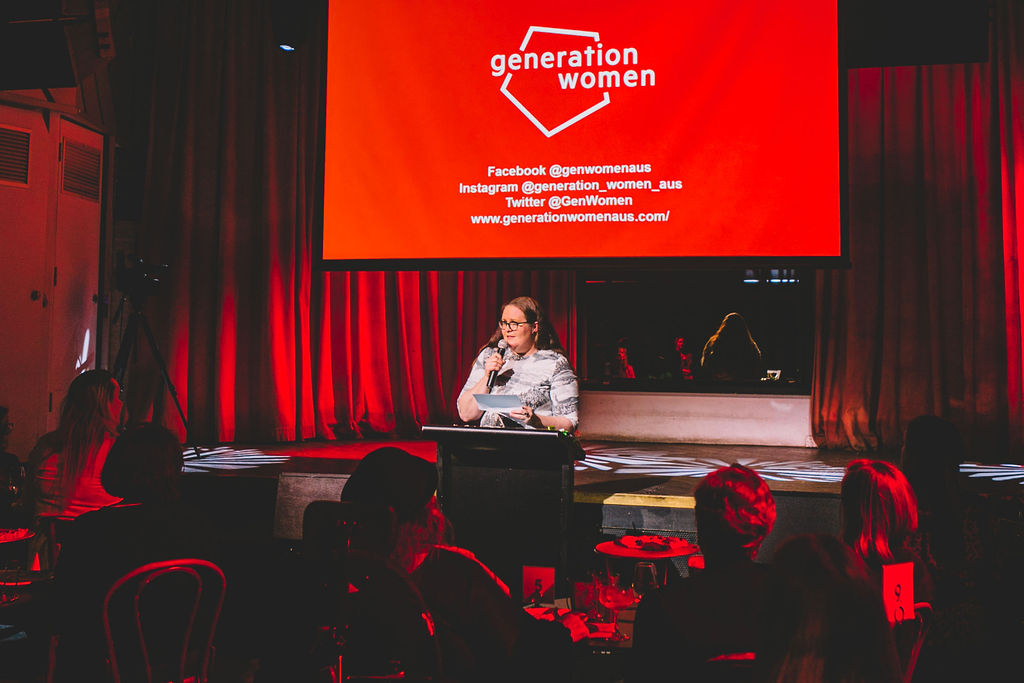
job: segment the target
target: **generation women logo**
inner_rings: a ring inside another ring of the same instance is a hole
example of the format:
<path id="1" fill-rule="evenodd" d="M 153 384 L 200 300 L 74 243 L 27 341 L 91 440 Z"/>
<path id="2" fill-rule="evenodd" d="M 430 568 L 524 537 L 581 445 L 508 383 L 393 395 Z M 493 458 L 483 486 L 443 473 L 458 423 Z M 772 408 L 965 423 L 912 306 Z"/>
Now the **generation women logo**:
<path id="1" fill-rule="evenodd" d="M 641 68 L 639 51 L 634 47 L 606 47 L 601 41 L 600 32 L 530 26 L 517 53 L 493 55 L 490 60 L 491 75 L 497 78 L 504 77 L 500 90 L 545 136 L 551 137 L 596 112 L 611 103 L 610 91 L 621 88 L 653 87 L 657 77 L 654 70 Z"/>

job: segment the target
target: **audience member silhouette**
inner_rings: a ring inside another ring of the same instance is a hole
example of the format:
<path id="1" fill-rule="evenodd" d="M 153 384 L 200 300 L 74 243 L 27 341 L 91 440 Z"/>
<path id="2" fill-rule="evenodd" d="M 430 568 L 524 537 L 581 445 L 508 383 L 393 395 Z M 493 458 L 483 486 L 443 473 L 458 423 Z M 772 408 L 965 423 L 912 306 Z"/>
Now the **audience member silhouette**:
<path id="1" fill-rule="evenodd" d="M 103 636 L 100 619 L 103 597 L 116 580 L 133 569 L 150 562 L 187 557 L 217 560 L 208 521 L 180 501 L 180 483 L 183 460 L 182 448 L 176 437 L 162 426 L 144 424 L 125 431 L 109 450 L 101 476 L 104 489 L 124 499 L 121 504 L 85 513 L 76 519 L 65 534 L 55 571 L 56 603 L 61 634 L 57 670 L 59 680 L 101 680 L 105 673 Z"/>
<path id="2" fill-rule="evenodd" d="M 691 380 L 694 378 L 693 371 L 693 355 L 686 350 L 686 339 L 682 336 L 677 336 L 674 342 L 675 353 L 678 357 L 677 370 L 676 376 L 680 379 L 685 380 Z"/>
<path id="3" fill-rule="evenodd" d="M 628 348 L 621 340 L 617 348 L 616 357 L 612 365 L 612 377 L 619 379 L 636 379 L 635 371 L 629 360 L 628 352 Z"/>
<path id="4" fill-rule="evenodd" d="M 912 537 L 917 528 L 917 501 L 908 481 L 901 471 L 887 461 L 860 459 L 848 463 L 841 487 L 841 537 L 864 562 L 880 583 L 883 564 L 914 562 L 914 600 L 931 601 L 933 594 L 933 582 L 925 567 L 912 550 Z"/>
<path id="5" fill-rule="evenodd" d="M 759 379 L 762 374 L 762 354 L 757 344 L 752 337 L 746 322 L 740 314 L 733 312 L 725 316 L 716 332 L 710 337 L 703 349 L 701 357 L 701 373 L 707 378 L 719 381 L 749 381 Z"/>
<path id="6" fill-rule="evenodd" d="M 108 493 L 101 485 L 100 476 L 108 453 L 116 438 L 121 421 L 122 404 L 120 400 L 118 383 L 110 373 L 104 370 L 88 370 L 74 379 L 62 404 L 57 430 L 41 437 L 29 457 L 34 511 L 36 515 L 48 514 L 72 517 L 118 502 L 119 498 Z"/>
<path id="7" fill-rule="evenodd" d="M 880 592 L 862 560 L 837 538 L 825 534 L 793 537 L 780 546 L 773 559 L 773 570 L 762 615 L 757 657 L 757 680 L 775 683 L 895 683 L 901 680 L 900 667 L 890 627 L 885 615 Z"/>
<path id="8" fill-rule="evenodd" d="M 32 560 L 43 569 L 52 569 L 56 558 L 50 556 L 52 550 L 57 548 L 66 519 L 119 502 L 119 498 L 108 493 L 101 484 L 100 477 L 108 453 L 120 429 L 122 408 L 118 383 L 108 371 L 98 369 L 84 372 L 73 380 L 62 403 L 57 429 L 40 438 L 28 457 L 27 503 L 30 515 L 35 519 L 37 534 L 32 540 Z M 42 522 L 47 517 L 52 519 L 51 525 Z"/>
<path id="9" fill-rule="evenodd" d="M 0 528 L 19 528 L 26 525 L 23 502 L 24 472 L 24 467 L 16 455 L 7 452 L 9 435 L 13 430 L 14 424 L 9 419 L 9 412 L 7 406 L 0 406 Z"/>
<path id="10" fill-rule="evenodd" d="M 361 460 L 342 492 L 342 500 L 388 505 L 394 509 L 398 523 L 397 539 L 390 560 L 409 575 L 420 591 L 432 615 L 441 647 L 445 681 L 474 681 L 567 680 L 572 663 L 571 642 L 568 630 L 559 623 L 534 621 L 510 595 L 508 588 L 468 551 L 452 546 L 450 524 L 437 505 L 434 495 L 437 483 L 437 473 L 435 465 L 397 448 L 384 447 L 371 452 Z"/>
<path id="11" fill-rule="evenodd" d="M 704 555 L 705 570 L 646 595 L 638 607 L 634 631 L 634 665 L 630 681 L 660 681 L 690 678 L 702 680 L 700 672 L 706 661 L 720 655 L 753 652 L 756 646 L 757 622 L 769 573 L 769 567 L 753 562 L 759 547 L 772 528 L 776 517 L 775 503 L 767 485 L 755 472 L 735 463 L 709 474 L 697 487 L 695 512 L 699 545 Z"/>
<path id="12" fill-rule="evenodd" d="M 993 637 L 997 635 L 995 626 L 1000 583 L 990 553 L 994 531 L 994 516 L 982 498 L 964 489 L 959 476 L 959 466 L 965 459 L 964 441 L 954 424 L 936 416 L 924 415 L 913 419 L 907 426 L 901 458 L 901 468 L 917 496 L 918 533 L 912 537 L 913 549 L 934 578 L 934 620 L 919 661 L 916 675 L 925 680 L 943 675 L 964 679 L 974 677 L 983 663 L 993 661 Z"/>
<path id="13" fill-rule="evenodd" d="M 962 489 L 959 480 L 959 466 L 965 459 L 963 440 L 954 424 L 934 416 L 920 416 L 908 423 L 901 458 L 901 468 L 916 495 L 919 527 L 918 536 L 922 559 L 933 571 L 938 591 L 950 596 L 976 587 L 982 554 L 977 503 L 972 495 Z"/>

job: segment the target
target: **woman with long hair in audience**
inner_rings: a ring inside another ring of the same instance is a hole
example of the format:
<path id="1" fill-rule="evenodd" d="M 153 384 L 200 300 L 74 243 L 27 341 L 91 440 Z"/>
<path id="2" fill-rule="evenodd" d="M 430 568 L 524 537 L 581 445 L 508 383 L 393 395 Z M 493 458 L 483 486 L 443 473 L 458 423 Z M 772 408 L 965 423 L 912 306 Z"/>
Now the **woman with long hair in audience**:
<path id="1" fill-rule="evenodd" d="M 154 424 L 141 424 L 125 431 L 109 450 L 101 474 L 102 486 L 124 500 L 121 504 L 84 513 L 76 518 L 64 535 L 62 547 L 55 569 L 57 624 L 61 634 L 57 665 L 57 680 L 100 680 L 105 673 L 103 632 L 100 620 L 104 595 L 117 579 L 135 568 L 151 562 L 181 558 L 200 558 L 214 560 L 215 547 L 208 520 L 180 500 L 180 485 L 183 463 L 183 449 L 177 438 L 165 428 Z"/>
<path id="2" fill-rule="evenodd" d="M 62 403 L 57 430 L 41 437 L 29 455 L 27 496 L 30 513 L 36 521 L 37 533 L 32 542 L 33 563 L 44 569 L 51 569 L 56 558 L 50 557 L 68 520 L 87 512 L 117 503 L 121 499 L 105 491 L 100 476 L 109 451 L 120 429 L 123 404 L 119 397 L 120 388 L 114 377 L 105 370 L 97 369 L 84 372 L 73 380 Z"/>
<path id="3" fill-rule="evenodd" d="M 840 523 L 842 540 L 861 558 L 880 581 L 883 564 L 914 562 L 914 594 L 916 600 L 930 600 L 933 592 L 932 580 L 912 548 L 913 536 L 918 527 L 917 501 L 913 490 L 903 473 L 891 463 L 879 460 L 859 459 L 848 463 L 841 487 L 841 512 Z"/>
<path id="4" fill-rule="evenodd" d="M 84 372 L 74 379 L 62 404 L 57 430 L 41 437 L 29 458 L 33 481 L 34 512 L 37 516 L 45 514 L 72 517 L 119 502 L 120 498 L 110 495 L 101 485 L 100 476 L 109 451 L 119 432 L 122 408 L 118 383 L 108 371 L 96 369 Z"/>
<path id="5" fill-rule="evenodd" d="M 762 617 L 756 665 L 759 674 L 756 680 L 777 683 L 895 683 L 901 680 L 899 661 L 879 590 L 860 557 L 836 537 L 825 535 L 796 536 L 782 544 L 773 557 L 773 572 Z"/>

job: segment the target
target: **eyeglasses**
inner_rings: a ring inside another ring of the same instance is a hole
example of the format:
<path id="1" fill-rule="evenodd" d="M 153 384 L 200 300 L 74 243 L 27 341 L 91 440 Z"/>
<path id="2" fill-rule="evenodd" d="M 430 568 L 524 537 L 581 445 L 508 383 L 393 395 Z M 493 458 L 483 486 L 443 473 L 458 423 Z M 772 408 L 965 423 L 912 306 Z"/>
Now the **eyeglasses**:
<path id="1" fill-rule="evenodd" d="M 500 328 L 506 329 L 510 331 L 516 331 L 519 326 L 527 326 L 532 324 L 526 321 L 510 321 L 500 320 L 498 323 Z"/>

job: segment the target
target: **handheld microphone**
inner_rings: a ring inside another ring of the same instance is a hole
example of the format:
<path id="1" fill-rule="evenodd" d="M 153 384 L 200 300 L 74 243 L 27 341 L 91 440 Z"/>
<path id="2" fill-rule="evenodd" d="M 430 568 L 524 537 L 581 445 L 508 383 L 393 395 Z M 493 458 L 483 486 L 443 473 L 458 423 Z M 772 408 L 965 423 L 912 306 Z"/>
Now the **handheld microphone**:
<path id="1" fill-rule="evenodd" d="M 494 370 L 489 373 L 486 384 L 488 391 L 492 389 L 496 381 L 498 370 Z M 509 344 L 503 339 L 498 342 L 497 353 L 503 358 Z"/>

